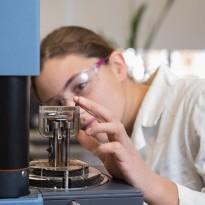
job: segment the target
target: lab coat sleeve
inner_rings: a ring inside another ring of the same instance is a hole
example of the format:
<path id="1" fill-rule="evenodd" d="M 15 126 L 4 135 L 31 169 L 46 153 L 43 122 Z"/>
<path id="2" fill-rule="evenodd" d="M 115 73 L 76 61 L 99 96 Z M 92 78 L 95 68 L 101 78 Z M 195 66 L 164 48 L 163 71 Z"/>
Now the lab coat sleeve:
<path id="1" fill-rule="evenodd" d="M 205 194 L 204 192 L 200 192 L 192 190 L 184 186 L 182 186 L 178 184 L 177 184 L 179 199 L 179 205 L 204 205 L 205 203 Z"/>
<path id="2" fill-rule="evenodd" d="M 205 89 L 203 89 L 201 93 L 197 99 L 196 103 L 194 106 L 192 120 L 193 126 L 197 135 L 199 139 L 199 146 L 197 154 L 195 158 L 194 159 L 194 163 L 195 167 L 203 182 L 203 186 L 200 191 L 195 191 L 181 185 L 177 184 L 179 197 L 179 204 L 182 205 L 205 205 Z"/>

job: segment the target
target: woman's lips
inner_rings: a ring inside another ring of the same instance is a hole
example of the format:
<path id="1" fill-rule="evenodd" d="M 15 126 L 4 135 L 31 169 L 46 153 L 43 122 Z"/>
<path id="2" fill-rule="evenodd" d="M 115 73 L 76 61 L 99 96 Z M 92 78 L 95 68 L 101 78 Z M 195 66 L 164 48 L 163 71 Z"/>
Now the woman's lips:
<path id="1" fill-rule="evenodd" d="M 93 118 L 90 120 L 82 126 L 82 129 L 85 130 L 90 127 L 93 123 L 93 122 L 97 120 L 94 118 Z"/>

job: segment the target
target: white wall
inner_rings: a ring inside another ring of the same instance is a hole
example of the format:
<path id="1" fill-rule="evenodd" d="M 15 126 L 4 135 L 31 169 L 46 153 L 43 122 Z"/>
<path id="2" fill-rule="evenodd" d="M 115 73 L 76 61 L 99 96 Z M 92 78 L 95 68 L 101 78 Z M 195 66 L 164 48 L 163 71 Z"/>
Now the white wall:
<path id="1" fill-rule="evenodd" d="M 142 24 L 139 37 L 140 42 L 138 46 L 142 47 L 149 32 L 151 26 L 158 15 L 161 9 L 167 0 L 93 0 L 41 0 L 41 37 L 43 37 L 49 32 L 55 28 L 64 25 L 76 25 L 85 26 L 94 30 L 102 34 L 112 41 L 116 42 L 119 47 L 126 47 L 126 45 L 129 33 L 130 20 L 134 10 L 143 2 L 147 2 L 149 6 Z M 179 48 L 205 48 L 205 25 L 204 27 L 205 14 L 204 10 L 205 6 L 205 0 L 175 0 L 175 4 L 168 15 L 166 19 L 165 19 L 161 28 L 153 43 L 153 48 L 166 48 L 170 49 Z"/>
<path id="2" fill-rule="evenodd" d="M 66 21 L 69 25 L 72 24 L 83 26 L 87 27 L 94 30 L 108 38 L 110 40 L 116 43 L 120 46 L 124 45 L 128 35 L 129 24 L 128 24 L 130 17 L 128 13 L 131 7 L 132 0 L 93 0 L 66 0 L 67 4 L 66 4 L 68 11 L 66 15 Z"/>
<path id="3" fill-rule="evenodd" d="M 66 13 L 66 9 L 65 4 L 66 4 L 66 0 L 40 0 L 40 22 L 41 26 L 40 28 L 41 34 L 41 38 L 45 37 L 49 32 L 58 27 L 66 24 L 65 17 Z"/>
<path id="4" fill-rule="evenodd" d="M 172 8 L 165 19 L 153 44 L 153 48 L 166 48 L 171 49 L 176 48 L 180 49 L 189 48 L 194 49 L 205 48 L 205 22 L 204 24 L 205 16 L 205 11 L 204 13 L 205 5 L 205 0 L 176 0 Z M 148 11 L 144 20 L 142 28 L 140 35 L 140 45 L 142 46 L 144 42 L 146 37 L 146 33 L 148 33 L 150 25 L 151 25 L 166 1 L 167 0 L 144 0 L 145 2 L 149 2 L 149 6 Z M 140 1 L 136 0 L 134 1 Z"/>
<path id="5" fill-rule="evenodd" d="M 128 30 L 129 26 L 130 15 L 128 13 L 132 5 L 132 0 L 84 0 L 41 0 L 41 25 L 42 29 L 41 33 L 41 37 L 43 37 L 54 28 L 63 25 L 61 24 L 71 25 L 75 25 L 84 26 L 93 30 L 103 35 L 109 40 L 114 42 L 119 46 L 124 46 L 129 32 Z"/>

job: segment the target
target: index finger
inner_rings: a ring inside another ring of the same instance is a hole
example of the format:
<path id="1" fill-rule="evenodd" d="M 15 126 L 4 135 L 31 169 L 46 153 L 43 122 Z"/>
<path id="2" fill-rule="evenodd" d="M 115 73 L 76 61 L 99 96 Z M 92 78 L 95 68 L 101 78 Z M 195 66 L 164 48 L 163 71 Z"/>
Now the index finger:
<path id="1" fill-rule="evenodd" d="M 78 104 L 78 105 L 84 109 L 89 113 L 98 119 L 103 122 L 109 122 L 113 121 L 113 118 L 109 111 L 101 105 L 98 104 L 88 99 L 83 97 L 75 96 L 74 98 L 74 102 Z"/>

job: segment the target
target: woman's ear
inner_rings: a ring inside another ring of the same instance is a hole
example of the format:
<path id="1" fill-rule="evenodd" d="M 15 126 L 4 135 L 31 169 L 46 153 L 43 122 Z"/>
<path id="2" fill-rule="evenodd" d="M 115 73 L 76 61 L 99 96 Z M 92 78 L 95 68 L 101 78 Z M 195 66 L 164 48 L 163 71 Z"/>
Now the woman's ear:
<path id="1" fill-rule="evenodd" d="M 121 51 L 116 50 L 112 52 L 109 58 L 109 63 L 110 67 L 114 74 L 117 78 L 118 79 L 121 81 L 122 81 L 127 78 L 127 66 L 125 62 L 124 58 Z"/>

